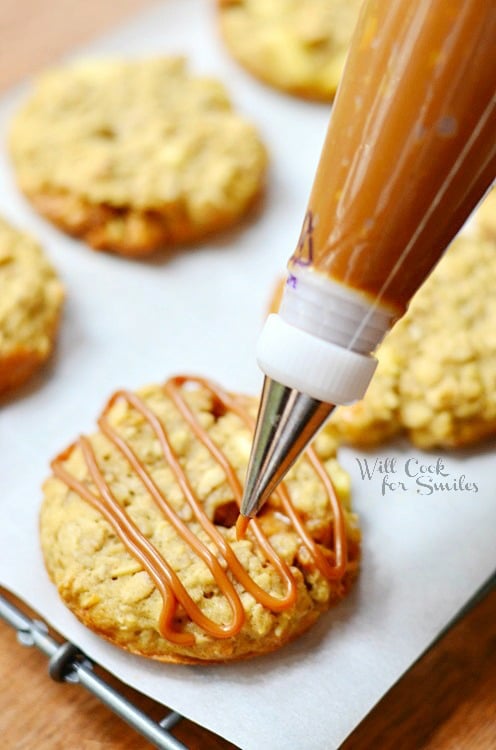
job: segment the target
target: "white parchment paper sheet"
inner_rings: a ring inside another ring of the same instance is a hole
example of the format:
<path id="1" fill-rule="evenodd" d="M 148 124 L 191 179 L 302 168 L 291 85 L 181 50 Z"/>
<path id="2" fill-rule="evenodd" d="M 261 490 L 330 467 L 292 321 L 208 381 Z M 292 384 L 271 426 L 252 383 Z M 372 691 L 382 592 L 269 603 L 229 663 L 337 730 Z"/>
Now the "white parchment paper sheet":
<path id="1" fill-rule="evenodd" d="M 460 490 L 428 492 L 406 476 L 405 461 L 411 457 L 433 465 L 438 457 L 419 454 L 409 446 L 396 444 L 366 458 L 397 457 L 396 473 L 388 479 L 403 481 L 407 490 L 382 490 L 382 473 L 362 480 L 355 451 L 343 450 L 341 459 L 353 476 L 354 500 L 363 524 L 363 572 L 354 593 L 298 641 L 274 655 L 246 663 L 204 668 L 160 665 L 129 656 L 92 635 L 67 612 L 45 574 L 38 546 L 37 525 L 41 481 L 47 475 L 49 459 L 82 431 L 88 431 L 108 395 L 119 386 L 134 387 L 180 372 L 196 372 L 210 376 L 232 389 L 257 392 L 261 381 L 254 360 L 254 347 L 273 284 L 295 245 L 327 123 L 330 108 L 281 96 L 253 80 L 231 61 L 217 38 L 212 5 L 201 0 L 169 0 L 84 51 L 91 55 L 135 55 L 183 52 L 190 56 L 194 70 L 223 78 L 239 108 L 258 124 L 272 155 L 267 198 L 260 216 L 240 229 L 169 258 L 136 263 L 94 252 L 66 237 L 37 217 L 14 187 L 4 144 L 0 157 L 0 212 L 22 227 L 32 230 L 41 240 L 63 277 L 68 295 L 57 358 L 41 377 L 2 407 L 0 414 L 2 477 L 0 540 L 0 582 L 22 597 L 62 633 L 124 681 L 249 750 L 326 750 L 336 747 L 423 650 L 496 567 L 494 457 L 491 448 L 447 457 L 444 470 L 452 486 L 461 474 L 478 485 L 478 493 Z M 2 145 L 11 113 L 25 92 L 19 89 L 0 104 Z"/>

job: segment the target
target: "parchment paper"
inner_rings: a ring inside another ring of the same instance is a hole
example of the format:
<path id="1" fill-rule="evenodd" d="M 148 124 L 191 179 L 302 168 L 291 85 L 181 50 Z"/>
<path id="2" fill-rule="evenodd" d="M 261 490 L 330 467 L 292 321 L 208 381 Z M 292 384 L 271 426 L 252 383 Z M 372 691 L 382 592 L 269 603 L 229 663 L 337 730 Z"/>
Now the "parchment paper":
<path id="1" fill-rule="evenodd" d="M 90 251 L 38 218 L 15 189 L 3 145 L 0 160 L 0 211 L 22 227 L 32 230 L 42 241 L 65 281 L 68 296 L 57 357 L 44 373 L 0 409 L 2 477 L 0 540 L 0 582 L 23 598 L 64 635 L 124 681 L 249 750 L 271 749 L 326 750 L 336 747 L 427 646 L 496 567 L 496 509 L 493 447 L 448 456 L 420 454 L 406 444 L 394 444 L 369 455 L 343 449 L 342 462 L 352 474 L 355 504 L 363 525 L 363 572 L 353 594 L 292 645 L 271 656 L 245 663 L 203 668 L 160 665 L 127 655 L 91 634 L 65 609 L 45 574 L 38 546 L 37 524 L 41 481 L 47 476 L 49 458 L 81 432 L 90 430 L 107 396 L 119 386 L 134 387 L 180 372 L 198 372 L 212 377 L 231 389 L 257 392 L 261 381 L 254 359 L 254 347 L 275 279 L 280 275 L 297 238 L 328 119 L 329 107 L 299 101 L 276 93 L 253 80 L 231 61 L 217 38 L 212 4 L 195 0 L 169 0 L 84 51 L 92 55 L 138 55 L 171 52 L 188 53 L 197 72 L 220 76 L 227 84 L 238 107 L 257 123 L 272 154 L 267 199 L 259 217 L 233 232 L 167 259 L 133 262 Z M 445 461 L 440 473 L 424 475 L 451 484 L 431 493 L 406 474 L 418 469 L 415 459 L 435 469 L 438 457 Z M 24 90 L 17 90 L 0 104 L 2 145 L 8 121 Z M 405 485 L 382 491 L 383 474 L 362 478 L 363 458 L 387 471 L 389 481 Z M 383 463 L 387 457 L 398 459 L 393 471 Z M 476 482 L 478 492 L 465 486 Z"/>

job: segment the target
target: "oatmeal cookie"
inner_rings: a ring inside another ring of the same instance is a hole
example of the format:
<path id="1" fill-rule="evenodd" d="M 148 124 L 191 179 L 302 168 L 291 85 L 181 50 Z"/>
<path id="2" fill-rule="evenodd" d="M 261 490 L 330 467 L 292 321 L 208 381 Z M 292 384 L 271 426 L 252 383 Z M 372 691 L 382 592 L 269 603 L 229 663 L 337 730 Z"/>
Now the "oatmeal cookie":
<path id="1" fill-rule="evenodd" d="M 354 28 L 358 18 L 361 0 L 241 0 L 218 0 L 221 32 L 227 46 L 234 57 L 255 76 L 272 86 L 302 97 L 326 101 L 332 100 L 339 82 Z"/>
<path id="2" fill-rule="evenodd" d="M 119 646 L 138 654 L 168 662 L 200 663 L 247 658 L 276 649 L 308 628 L 327 608 L 346 594 L 357 572 L 360 538 L 357 520 L 350 507 L 348 478 L 335 459 L 336 444 L 331 435 L 320 435 L 307 455 L 293 468 L 284 486 L 266 503 L 258 519 L 250 522 L 245 539 L 237 541 L 235 528 L 250 449 L 256 400 L 228 393 L 202 378 L 176 377 L 161 386 L 150 386 L 135 393 L 120 391 L 111 398 L 98 422 L 100 431 L 73 444 L 52 463 L 53 476 L 46 481 L 41 516 L 41 541 L 47 569 L 65 603 L 85 625 Z"/>
<path id="3" fill-rule="evenodd" d="M 18 185 L 40 212 L 68 233 L 82 238 L 94 248 L 131 256 L 143 256 L 162 248 L 197 240 L 236 223 L 250 208 L 262 191 L 267 161 L 266 151 L 254 127 L 234 111 L 222 84 L 214 80 L 191 76 L 182 57 L 144 60 L 84 62 L 51 71 L 42 76 L 28 100 L 14 118 L 10 135 L 10 148 Z"/>
<path id="4" fill-rule="evenodd" d="M 48 358 L 53 349 L 64 295 L 62 286 L 38 243 L 30 236 L 17 230 L 0 218 L 0 393 L 20 385 Z"/>

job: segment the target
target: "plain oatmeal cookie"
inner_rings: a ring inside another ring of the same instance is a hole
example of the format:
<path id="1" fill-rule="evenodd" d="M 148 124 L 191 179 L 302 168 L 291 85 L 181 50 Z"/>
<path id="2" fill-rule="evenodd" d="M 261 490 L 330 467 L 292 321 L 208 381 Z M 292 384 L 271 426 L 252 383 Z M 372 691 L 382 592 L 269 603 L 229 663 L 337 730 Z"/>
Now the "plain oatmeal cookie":
<path id="1" fill-rule="evenodd" d="M 151 386 L 134 393 L 120 390 L 110 399 L 98 423 L 99 432 L 78 441 L 52 462 L 53 476 L 45 482 L 41 519 L 41 541 L 47 569 L 65 603 L 85 625 L 126 650 L 163 661 L 193 663 L 241 659 L 272 651 L 306 630 L 318 616 L 346 594 L 358 570 L 360 536 L 356 516 L 351 512 L 348 477 L 336 461 L 336 441 L 329 435 L 319 435 L 312 449 L 291 472 L 283 489 L 266 504 L 256 522 L 251 520 L 245 539 L 237 541 L 235 527 L 250 448 L 256 400 L 232 394 L 199 377 L 176 377 L 161 386 Z"/>
<path id="2" fill-rule="evenodd" d="M 266 151 L 254 127 L 234 111 L 222 83 L 190 75 L 182 57 L 127 61 L 90 61 L 52 70 L 41 77 L 34 90 L 13 121 L 10 136 L 10 148 L 18 184 L 39 212 L 70 234 L 83 238 L 94 248 L 131 256 L 141 256 L 182 243 L 194 241 L 234 224 L 249 210 L 263 190 L 267 159 Z"/>
<path id="3" fill-rule="evenodd" d="M 218 0 L 221 32 L 227 46 L 234 57 L 255 76 L 272 86 L 302 97 L 327 101 L 332 100 L 338 85 L 361 4 L 360 0 L 268 0 Z"/>
<path id="4" fill-rule="evenodd" d="M 16 229 L 0 218 L 0 394 L 20 385 L 50 356 L 53 349 L 64 295 L 63 288 L 53 268 L 44 255 L 40 246 L 32 237 Z"/>

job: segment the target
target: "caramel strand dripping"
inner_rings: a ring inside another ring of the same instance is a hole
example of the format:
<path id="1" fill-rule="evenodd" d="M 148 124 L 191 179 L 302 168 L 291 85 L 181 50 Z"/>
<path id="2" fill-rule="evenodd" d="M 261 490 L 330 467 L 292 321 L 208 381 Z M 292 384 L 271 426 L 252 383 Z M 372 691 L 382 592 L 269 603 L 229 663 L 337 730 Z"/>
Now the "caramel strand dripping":
<path id="1" fill-rule="evenodd" d="M 241 514 L 240 513 L 236 522 L 236 537 L 238 541 L 244 539 L 245 537 L 248 526 L 251 519 Z"/>

